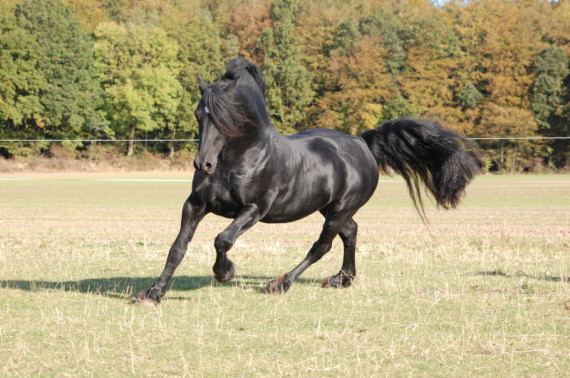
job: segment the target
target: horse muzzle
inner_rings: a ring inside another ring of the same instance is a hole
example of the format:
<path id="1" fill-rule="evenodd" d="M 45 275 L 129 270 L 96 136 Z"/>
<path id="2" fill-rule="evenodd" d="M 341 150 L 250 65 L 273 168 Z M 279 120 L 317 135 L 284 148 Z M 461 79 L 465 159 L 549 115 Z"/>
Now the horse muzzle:
<path id="1" fill-rule="evenodd" d="M 194 162 L 194 166 L 196 170 L 197 170 L 203 174 L 207 175 L 211 175 L 214 172 L 215 168 L 215 164 L 212 163 L 208 161 L 206 161 L 199 163 L 199 162 L 195 160 Z"/>

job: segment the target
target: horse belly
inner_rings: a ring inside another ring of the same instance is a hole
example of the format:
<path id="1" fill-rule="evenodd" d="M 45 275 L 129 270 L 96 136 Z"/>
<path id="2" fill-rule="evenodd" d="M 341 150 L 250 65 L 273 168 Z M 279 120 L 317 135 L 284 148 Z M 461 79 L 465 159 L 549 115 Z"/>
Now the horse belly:
<path id="1" fill-rule="evenodd" d="M 326 206 L 326 203 L 321 205 L 308 207 L 304 206 L 295 208 L 289 207 L 285 209 L 279 206 L 271 209 L 260 221 L 264 223 L 287 223 L 302 219 L 312 214 Z"/>
<path id="2" fill-rule="evenodd" d="M 332 185 L 316 185 L 321 188 L 317 190 L 310 190 L 311 185 L 297 186 L 295 184 L 295 188 L 290 188 L 284 191 L 275 199 L 266 215 L 260 221 L 267 223 L 285 223 L 295 221 L 303 218 L 325 207 L 334 200 Z"/>

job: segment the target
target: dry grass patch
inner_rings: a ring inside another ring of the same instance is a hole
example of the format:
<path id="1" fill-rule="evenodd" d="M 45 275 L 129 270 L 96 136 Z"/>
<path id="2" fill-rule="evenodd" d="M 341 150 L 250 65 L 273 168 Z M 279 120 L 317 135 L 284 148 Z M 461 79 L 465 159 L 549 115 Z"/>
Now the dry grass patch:
<path id="1" fill-rule="evenodd" d="M 424 227 L 411 206 L 403 182 L 382 182 L 371 202 L 356 216 L 360 229 L 357 259 L 358 278 L 349 290 L 321 289 L 320 281 L 339 270 L 342 254 L 340 240 L 323 260 L 311 267 L 286 295 L 266 295 L 261 289 L 269 280 L 291 269 L 302 259 L 318 233 L 322 222 L 318 215 L 287 225 L 258 225 L 241 237 L 230 254 L 237 267 L 237 278 L 229 284 L 218 284 L 212 279 L 213 239 L 230 221 L 210 216 L 203 221 L 162 305 L 151 309 L 131 306 L 132 294 L 149 286 L 162 269 L 167 251 L 177 232 L 181 204 L 188 194 L 189 182 L 103 182 L 54 180 L 42 175 L 41 180 L 0 182 L 0 335 L 0 375 L 85 375 L 318 376 L 435 375 L 439 376 L 512 375 L 561 376 L 570 371 L 570 227 L 570 176 L 506 176 L 477 178 L 461 210 L 449 212 L 429 211 L 430 231 Z"/>

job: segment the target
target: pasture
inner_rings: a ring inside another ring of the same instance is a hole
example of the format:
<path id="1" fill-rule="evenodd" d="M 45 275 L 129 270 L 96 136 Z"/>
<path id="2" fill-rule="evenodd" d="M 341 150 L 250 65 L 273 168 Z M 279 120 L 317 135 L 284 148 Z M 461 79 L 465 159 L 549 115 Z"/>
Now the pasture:
<path id="1" fill-rule="evenodd" d="M 428 231 L 414 210 L 403 181 L 398 177 L 384 177 L 372 199 L 356 216 L 360 231 L 357 252 L 357 280 L 347 290 L 321 289 L 320 280 L 338 272 L 342 259 L 342 243 L 336 239 L 332 251 L 306 271 L 286 295 L 265 294 L 265 283 L 291 269 L 302 260 L 320 231 L 322 217 L 314 215 L 292 224 L 259 224 L 242 236 L 228 255 L 236 265 L 236 279 L 223 285 L 214 281 L 211 269 L 215 259 L 213 239 L 230 221 L 209 214 L 200 225 L 160 307 L 132 306 L 133 294 L 149 287 L 162 270 L 169 247 L 178 233 L 181 207 L 190 190 L 191 173 L 0 174 L 0 375 L 94 376 L 155 375 L 206 376 L 383 376 L 406 375 L 460 376 L 561 376 L 570 373 L 570 175 L 477 176 L 459 209 L 445 212 L 426 205 L 431 225 Z M 108 179 L 169 179 L 174 181 L 108 181 Z"/>

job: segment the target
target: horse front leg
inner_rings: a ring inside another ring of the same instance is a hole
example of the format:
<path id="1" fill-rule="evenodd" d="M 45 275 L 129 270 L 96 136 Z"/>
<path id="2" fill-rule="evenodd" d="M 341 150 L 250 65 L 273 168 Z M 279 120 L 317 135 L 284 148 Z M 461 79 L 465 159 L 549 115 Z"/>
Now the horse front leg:
<path id="1" fill-rule="evenodd" d="M 216 260 L 213 269 L 216 279 L 220 282 L 229 282 L 234 276 L 235 270 L 232 262 L 227 256 L 227 252 L 231 249 L 238 237 L 260 220 L 259 208 L 255 205 L 251 204 L 244 207 L 238 212 L 233 222 L 221 233 L 216 237 L 214 245 L 216 252 Z"/>
<path id="2" fill-rule="evenodd" d="M 135 304 L 150 305 L 155 305 L 159 303 L 166 292 L 167 286 L 171 279 L 173 274 L 185 255 L 189 243 L 192 239 L 198 224 L 202 220 L 206 213 L 204 205 L 199 204 L 192 195 L 185 202 L 183 207 L 181 225 L 179 233 L 175 241 L 169 251 L 166 264 L 161 275 L 149 289 L 139 292 L 136 297 Z"/>

